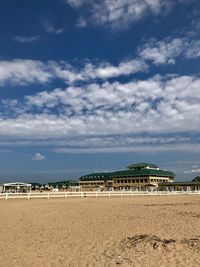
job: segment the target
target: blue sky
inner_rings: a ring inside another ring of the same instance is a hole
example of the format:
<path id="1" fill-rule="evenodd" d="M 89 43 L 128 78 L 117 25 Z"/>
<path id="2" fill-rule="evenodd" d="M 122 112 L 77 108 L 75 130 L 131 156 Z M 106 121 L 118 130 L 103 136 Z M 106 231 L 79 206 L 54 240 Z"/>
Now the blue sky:
<path id="1" fill-rule="evenodd" d="M 0 5 L 0 172 L 0 182 L 16 180 L 44 182 L 72 178 L 78 178 L 82 175 L 97 171 L 109 171 L 121 169 L 134 162 L 149 162 L 157 164 L 162 168 L 175 171 L 177 180 L 188 180 L 200 174 L 200 18 L 200 2 L 196 0 L 103 0 L 99 1 L 83 0 L 19 0 L 1 0 Z"/>

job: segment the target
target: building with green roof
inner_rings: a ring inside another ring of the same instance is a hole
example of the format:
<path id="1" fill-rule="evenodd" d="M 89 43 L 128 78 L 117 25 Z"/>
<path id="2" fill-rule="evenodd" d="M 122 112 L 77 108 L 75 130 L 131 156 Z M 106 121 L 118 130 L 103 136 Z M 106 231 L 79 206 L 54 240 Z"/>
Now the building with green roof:
<path id="1" fill-rule="evenodd" d="M 131 164 L 126 168 L 131 169 L 139 169 L 143 168 L 152 169 L 159 169 L 159 167 L 157 165 L 149 163 L 138 163 L 136 164 Z"/>
<path id="2" fill-rule="evenodd" d="M 111 177 L 112 172 L 104 172 L 100 173 L 94 173 L 83 176 L 79 179 L 79 184 L 82 188 L 82 189 L 87 191 L 94 190 L 104 190 L 106 189 L 111 190 L 113 186 L 113 181 Z"/>
<path id="3" fill-rule="evenodd" d="M 191 181 L 194 182 L 200 182 L 200 176 L 198 176 L 196 177 Z"/>
<path id="4" fill-rule="evenodd" d="M 86 175 L 81 177 L 79 183 L 83 190 L 145 190 L 150 187 L 157 187 L 159 183 L 169 183 L 173 182 L 175 175 L 172 171 L 160 170 L 158 166 L 154 164 L 148 163 L 139 163 L 137 164 L 132 164 L 128 166 L 126 170 L 122 170 L 113 172 L 99 173 L 94 173 Z"/>
<path id="5" fill-rule="evenodd" d="M 176 182 L 170 183 L 159 183 L 158 186 L 158 190 L 161 191 L 199 191 L 200 189 L 200 181 L 193 181 L 193 180 L 191 181 Z"/>
<path id="6" fill-rule="evenodd" d="M 164 170 L 160 170 L 158 166 L 154 164 L 148 163 L 139 163 L 137 164 L 132 164 L 128 166 L 126 170 L 119 171 L 113 172 L 111 176 L 113 180 L 113 186 L 114 190 L 145 190 L 149 188 L 156 187 L 158 187 L 158 184 L 162 182 L 163 183 L 170 182 L 170 183 L 174 181 L 175 174 L 173 172 Z"/>

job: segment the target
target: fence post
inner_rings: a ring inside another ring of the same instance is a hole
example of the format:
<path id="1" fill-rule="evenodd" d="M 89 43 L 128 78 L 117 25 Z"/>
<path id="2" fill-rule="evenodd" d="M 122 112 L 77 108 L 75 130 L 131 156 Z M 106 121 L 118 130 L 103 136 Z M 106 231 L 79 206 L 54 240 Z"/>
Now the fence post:
<path id="1" fill-rule="evenodd" d="M 8 193 L 6 193 L 6 201 L 8 198 Z"/>
<path id="2" fill-rule="evenodd" d="M 48 200 L 50 196 L 49 197 L 49 192 L 47 195 Z"/>
<path id="3" fill-rule="evenodd" d="M 28 201 L 30 198 L 30 193 L 28 193 Z"/>
<path id="4" fill-rule="evenodd" d="M 109 199 L 111 196 L 111 194 L 109 190 Z"/>
<path id="5" fill-rule="evenodd" d="M 121 198 L 122 196 L 122 190 L 121 192 Z"/>
<path id="6" fill-rule="evenodd" d="M 65 194 L 65 198 L 67 198 L 68 194 L 67 196 L 67 191 Z"/>
<path id="7" fill-rule="evenodd" d="M 98 194 L 96 190 L 96 199 L 98 196 Z"/>

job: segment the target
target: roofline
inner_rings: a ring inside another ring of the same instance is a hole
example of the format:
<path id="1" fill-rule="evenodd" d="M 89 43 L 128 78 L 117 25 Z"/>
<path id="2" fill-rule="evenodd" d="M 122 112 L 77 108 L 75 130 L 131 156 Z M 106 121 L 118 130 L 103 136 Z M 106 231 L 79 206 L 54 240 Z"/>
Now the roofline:
<path id="1" fill-rule="evenodd" d="M 21 185 L 32 186 L 32 184 L 20 182 L 15 182 L 11 183 L 6 183 L 0 184 L 4 186 L 15 185 Z"/>
<path id="2" fill-rule="evenodd" d="M 140 176 L 139 172 L 141 172 L 141 174 L 143 176 L 155 175 L 149 172 L 158 172 L 157 176 L 164 177 L 168 177 L 174 179 L 174 177 L 177 175 L 171 171 L 164 170 L 160 170 L 158 166 L 154 164 L 150 163 L 138 163 L 136 164 L 130 164 L 128 167 L 129 169 L 116 171 L 110 172 L 100 172 L 92 173 L 84 175 L 79 178 L 79 181 L 84 181 L 84 180 L 88 181 L 93 180 L 110 180 L 117 176 L 121 176 L 123 177 L 130 176 L 135 177 Z M 136 172 L 138 173 L 134 175 L 134 173 L 130 174 L 129 172 Z M 135 166 L 135 168 L 130 168 L 129 167 L 131 166 Z M 137 169 L 137 165 L 142 168 Z M 143 168 L 140 166 L 144 166 L 149 168 Z M 145 170 L 146 174 L 142 174 Z M 98 177 L 93 177 L 95 176 L 100 176 Z"/>
<path id="3" fill-rule="evenodd" d="M 112 178 L 115 177 L 121 176 L 122 177 L 128 176 L 139 177 L 140 175 L 139 171 L 140 172 L 141 172 L 141 177 L 142 176 L 150 176 L 155 174 L 153 174 L 149 172 L 153 171 L 163 172 L 163 174 L 158 173 L 157 177 L 158 176 L 169 176 L 174 178 L 176 176 L 173 172 L 169 171 L 160 170 L 159 168 L 159 170 L 153 169 L 146 169 L 136 170 L 132 169 L 132 171 L 131 169 L 129 170 L 125 170 L 113 172 L 111 176 Z M 134 172 L 135 170 L 136 174 L 134 176 L 134 173 L 130 174 L 131 171 Z M 145 174 L 143 173 L 142 172 L 145 172 L 143 171 L 147 172 Z M 121 173 L 123 174 L 120 174 Z"/>
<path id="4" fill-rule="evenodd" d="M 171 182 L 167 183 L 169 182 L 163 183 L 158 183 L 158 186 L 178 186 L 181 185 L 179 186 L 184 185 L 189 185 L 187 186 L 192 185 L 200 185 L 200 180 L 199 182 L 185 181 L 186 182 L 182 181 L 184 182 Z"/>
<path id="5" fill-rule="evenodd" d="M 142 166 L 147 167 L 149 167 L 153 169 L 158 169 L 160 168 L 156 165 L 152 163 L 141 162 L 141 163 L 130 164 L 126 167 L 130 169 L 140 168 L 141 167 L 142 169 Z"/>

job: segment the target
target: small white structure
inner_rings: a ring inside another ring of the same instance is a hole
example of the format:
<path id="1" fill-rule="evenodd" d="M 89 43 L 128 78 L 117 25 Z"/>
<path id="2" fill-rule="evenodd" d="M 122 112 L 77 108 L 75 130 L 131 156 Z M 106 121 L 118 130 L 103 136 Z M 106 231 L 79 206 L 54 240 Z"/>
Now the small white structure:
<path id="1" fill-rule="evenodd" d="M 52 188 L 52 192 L 59 192 L 59 189 L 57 188 Z"/>
<path id="2" fill-rule="evenodd" d="M 27 193 L 31 192 L 31 184 L 20 182 L 15 182 L 13 183 L 6 183 L 2 184 L 3 189 L 3 193 Z"/>
<path id="3" fill-rule="evenodd" d="M 82 187 L 80 186 L 76 186 L 72 185 L 70 186 L 69 187 L 69 191 L 75 192 L 79 192 L 82 191 Z"/>

